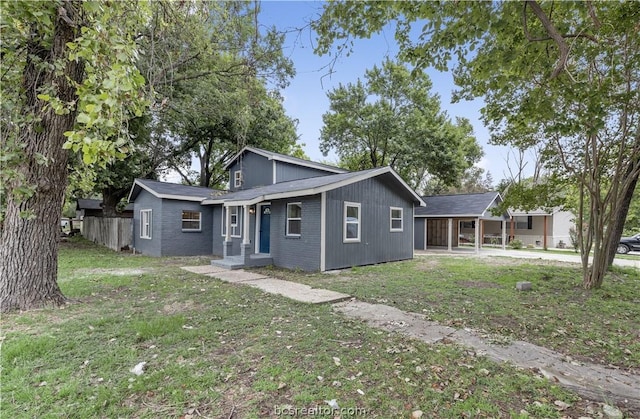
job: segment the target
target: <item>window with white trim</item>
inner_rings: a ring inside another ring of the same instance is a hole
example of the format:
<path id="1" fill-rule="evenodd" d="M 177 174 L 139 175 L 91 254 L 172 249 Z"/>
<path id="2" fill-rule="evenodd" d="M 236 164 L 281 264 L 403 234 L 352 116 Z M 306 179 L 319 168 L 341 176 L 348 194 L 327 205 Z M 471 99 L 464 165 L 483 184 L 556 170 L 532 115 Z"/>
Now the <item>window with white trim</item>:
<path id="1" fill-rule="evenodd" d="M 222 216 L 222 224 L 221 235 L 226 237 L 226 211 L 230 211 L 230 227 L 231 237 L 241 237 L 240 206 L 233 206 L 231 207 L 223 207 Z"/>
<path id="2" fill-rule="evenodd" d="M 238 188 L 242 186 L 243 179 L 242 172 L 243 171 L 239 170 L 234 172 L 234 187 Z"/>
<path id="3" fill-rule="evenodd" d="M 288 203 L 287 206 L 286 236 L 295 237 L 299 237 L 301 234 L 301 226 L 302 206 L 300 202 L 294 203 Z"/>
<path id="4" fill-rule="evenodd" d="M 343 237 L 343 242 L 360 242 L 361 232 L 361 203 L 346 202 L 345 200 L 344 205 Z"/>
<path id="5" fill-rule="evenodd" d="M 397 207 L 390 207 L 390 232 L 403 232 L 403 208 Z"/>
<path id="6" fill-rule="evenodd" d="M 182 210 L 182 231 L 201 231 L 201 212 L 185 210 Z"/>
<path id="7" fill-rule="evenodd" d="M 146 209 L 144 210 L 140 210 L 140 238 L 145 239 L 152 239 L 152 209 Z"/>

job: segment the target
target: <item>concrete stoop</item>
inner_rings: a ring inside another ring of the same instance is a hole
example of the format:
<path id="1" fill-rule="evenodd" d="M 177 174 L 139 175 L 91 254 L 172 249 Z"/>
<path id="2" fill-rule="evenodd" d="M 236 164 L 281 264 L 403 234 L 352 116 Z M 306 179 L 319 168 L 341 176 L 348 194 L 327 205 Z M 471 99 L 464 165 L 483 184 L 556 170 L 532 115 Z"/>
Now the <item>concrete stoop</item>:
<path id="1" fill-rule="evenodd" d="M 266 255 L 257 255 L 253 254 L 246 258 L 240 255 L 236 256 L 228 256 L 223 259 L 212 260 L 210 264 L 224 268 L 233 270 L 240 269 L 248 267 L 261 267 L 273 265 L 273 260 L 270 256 Z"/>

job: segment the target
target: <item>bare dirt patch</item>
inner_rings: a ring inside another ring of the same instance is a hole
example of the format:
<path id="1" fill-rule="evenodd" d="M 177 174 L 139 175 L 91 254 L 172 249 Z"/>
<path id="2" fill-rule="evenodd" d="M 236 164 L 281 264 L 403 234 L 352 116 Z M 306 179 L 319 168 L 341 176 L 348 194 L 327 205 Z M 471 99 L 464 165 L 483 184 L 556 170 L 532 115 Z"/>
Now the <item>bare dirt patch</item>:
<path id="1" fill-rule="evenodd" d="M 184 312 L 188 311 L 192 311 L 196 308 L 196 304 L 191 300 L 184 301 L 175 301 L 169 304 L 165 304 L 162 309 L 162 312 L 166 314 L 175 314 Z"/>
<path id="2" fill-rule="evenodd" d="M 102 275 L 125 276 L 130 276 L 141 275 L 155 271 L 151 268 L 122 268 L 116 269 L 94 268 L 90 268 L 88 269 L 80 269 L 76 270 L 77 275 Z"/>
<path id="3" fill-rule="evenodd" d="M 420 271 L 431 271 L 440 266 L 440 261 L 436 259 L 422 259 L 418 265 L 417 263 L 416 269 Z"/>

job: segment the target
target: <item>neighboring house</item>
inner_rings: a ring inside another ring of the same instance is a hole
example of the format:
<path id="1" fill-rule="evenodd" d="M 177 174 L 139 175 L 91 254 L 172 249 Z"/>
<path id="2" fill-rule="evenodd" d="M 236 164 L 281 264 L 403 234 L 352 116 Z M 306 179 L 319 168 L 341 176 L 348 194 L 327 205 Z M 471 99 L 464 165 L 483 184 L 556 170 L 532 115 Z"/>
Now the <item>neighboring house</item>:
<path id="1" fill-rule="evenodd" d="M 76 206 L 76 218 L 82 219 L 86 216 L 103 217 L 103 211 L 102 200 L 96 199 L 78 199 Z M 127 218 L 133 218 L 133 204 L 128 204 L 122 212 L 118 213 L 118 217 Z"/>
<path id="2" fill-rule="evenodd" d="M 571 247 L 570 230 L 575 225 L 574 221 L 575 217 L 573 213 L 556 208 L 550 211 L 539 209 L 531 211 L 517 211 L 513 209 L 509 211 L 512 217 L 509 228 L 509 235 L 514 238 L 523 242 L 525 246 L 530 245 L 547 248 L 552 247 L 562 248 Z"/>
<path id="3" fill-rule="evenodd" d="M 425 205 L 420 197 L 389 167 L 350 173 L 342 169 L 246 146 L 227 165 L 230 177 L 230 192 L 222 194 L 211 190 L 178 190 L 180 185 L 163 186 L 177 188 L 173 193 L 161 192 L 162 185 L 149 185 L 147 181 L 136 179 L 130 197 L 135 204 L 135 248 L 145 253 L 156 255 L 170 254 L 179 237 L 185 233 L 175 221 L 180 211 L 188 210 L 200 214 L 200 237 L 197 245 L 182 246 L 185 253 L 221 255 L 224 259 L 212 262 L 232 268 L 272 264 L 277 266 L 308 271 L 327 270 L 413 258 L 413 211 L 415 205 Z M 171 213 L 163 209 L 170 200 Z M 164 243 L 168 235 L 172 242 Z M 207 234 L 211 238 L 205 245 Z M 180 200 L 190 204 L 188 208 Z"/>
<path id="4" fill-rule="evenodd" d="M 503 249 L 507 241 L 507 223 L 510 218 L 508 212 L 497 216 L 492 214 L 491 210 L 497 207 L 503 200 L 498 192 L 427 196 L 423 197 L 426 207 L 416 208 L 414 216 L 414 249 L 425 250 L 431 247 L 445 247 L 451 251 L 453 247 L 466 246 L 473 246 L 477 251 L 485 244 L 501 245 Z"/>

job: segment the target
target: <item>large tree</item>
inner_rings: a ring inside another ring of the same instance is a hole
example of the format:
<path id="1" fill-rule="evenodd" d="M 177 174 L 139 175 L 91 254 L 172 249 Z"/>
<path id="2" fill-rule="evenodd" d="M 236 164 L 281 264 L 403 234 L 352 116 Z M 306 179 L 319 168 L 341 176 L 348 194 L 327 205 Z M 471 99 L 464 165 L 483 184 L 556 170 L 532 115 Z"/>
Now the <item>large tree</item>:
<path id="1" fill-rule="evenodd" d="M 169 105 L 160 117 L 164 120 L 177 149 L 186 151 L 169 161 L 172 168 L 180 172 L 185 182 L 214 187 L 223 185 L 226 175 L 222 168 L 228 159 L 247 144 L 282 152 L 290 152 L 296 150 L 295 122 L 285 114 L 281 96 L 267 87 L 285 87 L 294 73 L 293 64 L 283 53 L 284 36 L 273 27 L 267 28 L 259 24 L 260 2 L 228 2 L 211 5 L 209 23 L 208 32 L 215 49 L 193 61 L 191 66 L 198 77 L 180 78 L 173 83 L 171 95 L 166 98 Z M 192 156 L 199 160 L 200 172 L 189 171 Z"/>
<path id="2" fill-rule="evenodd" d="M 142 101 L 137 92 L 144 80 L 133 64 L 136 51 L 133 38 L 147 12 L 135 2 L 89 2 L 60 0 L 47 2 L 2 1 L 2 69 L 1 148 L 3 160 L 2 175 L 2 213 L 0 259 L 0 309 L 4 312 L 64 303 L 64 298 L 57 284 L 57 252 L 64 193 L 67 182 L 67 164 L 70 150 L 81 153 L 84 164 L 105 163 L 114 157 L 122 157 L 128 150 L 129 143 L 124 125 L 131 114 L 141 114 Z"/>
<path id="3" fill-rule="evenodd" d="M 298 149 L 295 121 L 285 114 L 282 97 L 276 92 L 268 91 L 260 80 L 239 78 L 233 79 L 214 80 L 207 78 L 192 86 L 180 96 L 176 96 L 175 105 L 167 117 L 169 133 L 177 149 L 187 151 L 168 161 L 170 166 L 181 174 L 184 182 L 209 187 L 221 187 L 226 184 L 228 173 L 222 169 L 229 159 L 243 147 L 249 145 L 283 153 L 292 153 Z M 200 171 L 190 171 L 192 155 L 199 161 Z"/>
<path id="4" fill-rule="evenodd" d="M 461 87 L 456 99 L 484 97 L 483 119 L 490 129 L 494 143 L 514 145 L 523 150 L 535 145 L 542 151 L 541 162 L 552 175 L 553 181 L 578 186 L 578 229 L 583 266 L 583 285 L 587 288 L 600 288 L 612 253 L 619 237 L 640 170 L 640 2 L 591 2 L 522 1 L 518 2 L 366 2 L 338 2 L 329 4 L 316 27 L 320 34 L 319 52 L 325 52 L 334 41 L 352 36 L 367 36 L 394 21 L 403 57 L 419 69 L 431 66 L 444 71 L 453 63 L 456 83 Z"/>
<path id="5" fill-rule="evenodd" d="M 281 152 L 292 152 L 296 141 L 295 124 L 284 112 L 281 96 L 264 88 L 268 81 L 275 86 L 285 86 L 293 72 L 292 62 L 282 54 L 283 36 L 274 29 L 259 24 L 260 2 L 226 2 L 202 1 L 189 4 L 157 2 L 151 4 L 151 17 L 136 38 L 140 50 L 137 66 L 146 79 L 145 90 L 153 94 L 153 101 L 145 117 L 132 120 L 129 127 L 134 141 L 134 150 L 125 160 L 112 163 L 99 172 L 92 191 L 102 193 L 105 215 L 115 215 L 116 204 L 126 197 L 134 177 L 156 178 L 170 171 L 179 171 L 184 183 L 215 187 L 223 186 L 227 173 L 221 169 L 228 158 L 244 145 L 253 145 Z M 198 160 L 200 171 L 191 169 L 192 159 Z"/>
<path id="6" fill-rule="evenodd" d="M 387 60 L 379 67 L 375 66 L 366 72 L 364 81 L 358 79 L 355 84 L 340 85 L 328 93 L 331 108 L 323 116 L 324 125 L 321 131 L 321 151 L 326 155 L 331 150 L 336 150 L 342 165 L 351 170 L 359 170 L 390 165 L 414 188 L 420 188 L 429 178 L 435 178 L 447 185 L 458 184 L 463 173 L 482 156 L 482 152 L 473 135 L 472 127 L 467 120 L 459 119 L 454 123 L 440 108 L 440 98 L 435 94 L 431 94 L 432 83 L 427 74 L 421 72 L 412 77 L 409 70 L 403 65 Z"/>

